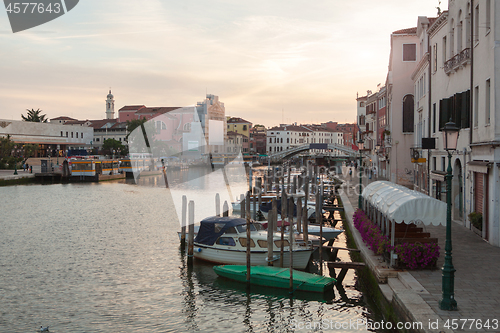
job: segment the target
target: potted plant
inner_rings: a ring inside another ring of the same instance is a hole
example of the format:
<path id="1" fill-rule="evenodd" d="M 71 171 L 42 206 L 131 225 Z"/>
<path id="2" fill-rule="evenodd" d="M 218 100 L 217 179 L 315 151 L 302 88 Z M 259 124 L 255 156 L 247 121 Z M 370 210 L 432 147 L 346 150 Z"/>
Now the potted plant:
<path id="1" fill-rule="evenodd" d="M 482 234 L 482 214 L 478 212 L 473 212 L 468 215 L 468 216 L 474 231 L 475 232 L 480 235 Z"/>

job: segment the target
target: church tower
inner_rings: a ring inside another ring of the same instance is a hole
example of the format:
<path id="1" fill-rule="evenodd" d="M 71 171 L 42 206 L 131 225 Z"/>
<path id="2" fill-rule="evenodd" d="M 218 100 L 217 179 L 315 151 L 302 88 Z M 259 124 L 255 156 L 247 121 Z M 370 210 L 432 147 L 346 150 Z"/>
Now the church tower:
<path id="1" fill-rule="evenodd" d="M 107 95 L 106 106 L 106 119 L 114 119 L 114 97 L 111 92 L 111 90 L 109 90 L 109 94 Z"/>

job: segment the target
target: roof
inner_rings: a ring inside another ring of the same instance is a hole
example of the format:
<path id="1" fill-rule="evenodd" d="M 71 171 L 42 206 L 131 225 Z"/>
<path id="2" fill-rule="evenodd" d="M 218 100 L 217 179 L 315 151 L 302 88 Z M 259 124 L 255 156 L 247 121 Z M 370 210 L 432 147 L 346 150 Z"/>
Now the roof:
<path id="1" fill-rule="evenodd" d="M 302 126 L 291 125 L 287 125 L 285 126 L 274 127 L 267 130 L 268 131 L 298 131 L 302 132 L 306 131 L 310 131 L 311 130 Z"/>
<path id="2" fill-rule="evenodd" d="M 78 120 L 76 119 L 65 116 L 61 116 L 59 117 L 49 119 L 52 121 L 53 120 Z"/>
<path id="3" fill-rule="evenodd" d="M 237 135 L 244 137 L 248 137 L 248 136 L 242 133 L 240 133 L 232 131 L 227 131 L 227 136 L 239 136 Z"/>
<path id="4" fill-rule="evenodd" d="M 197 235 L 194 241 L 197 243 L 208 245 L 213 245 L 218 238 L 227 230 L 232 227 L 246 224 L 246 220 L 242 218 L 226 217 L 221 217 L 215 216 L 206 218 L 200 222 L 200 227 Z"/>
<path id="5" fill-rule="evenodd" d="M 413 28 L 409 28 L 398 30 L 391 33 L 393 34 L 416 34 L 417 32 L 417 27 L 411 27 Z"/>
<path id="6" fill-rule="evenodd" d="M 420 222 L 426 225 L 438 225 L 446 223 L 446 203 L 419 192 L 407 188 L 387 181 L 377 181 L 368 185 L 362 192 L 362 197 L 380 212 L 390 220 L 399 223 L 403 222 L 407 224 Z"/>
<path id="7" fill-rule="evenodd" d="M 156 113 L 161 114 L 175 110 L 182 108 L 180 107 L 143 107 L 136 112 L 140 114 L 151 113 L 151 114 Z"/>
<path id="8" fill-rule="evenodd" d="M 228 122 L 226 123 L 246 123 L 251 124 L 251 122 L 245 120 L 245 119 L 238 117 L 232 117 L 226 121 Z"/>
<path id="9" fill-rule="evenodd" d="M 103 119 L 99 120 L 88 120 L 89 123 L 90 121 L 90 125 L 88 126 L 95 128 L 95 129 L 104 128 L 105 125 L 109 123 L 110 123 L 114 124 L 112 126 L 118 122 L 118 119 Z"/>
<path id="10" fill-rule="evenodd" d="M 84 120 L 70 120 L 65 122 L 65 125 L 75 125 L 84 124 L 88 121 Z"/>
<path id="11" fill-rule="evenodd" d="M 136 111 L 140 109 L 145 107 L 145 105 L 127 105 L 129 106 L 124 106 L 117 111 Z"/>

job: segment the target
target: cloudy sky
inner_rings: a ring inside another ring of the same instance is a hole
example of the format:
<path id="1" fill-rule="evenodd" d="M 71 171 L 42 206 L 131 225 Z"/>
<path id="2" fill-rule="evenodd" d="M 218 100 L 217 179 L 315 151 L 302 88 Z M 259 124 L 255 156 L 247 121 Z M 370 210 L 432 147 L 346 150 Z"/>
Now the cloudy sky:
<path id="1" fill-rule="evenodd" d="M 115 112 L 124 105 L 141 104 L 148 106 L 187 106 L 203 100 L 206 93 L 218 95 L 225 104 L 227 115 L 242 117 L 252 122 L 272 126 L 282 122 L 315 123 L 330 121 L 351 122 L 355 120 L 356 93 L 365 94 L 367 89 L 376 90 L 377 85 L 386 81 L 391 31 L 416 26 L 418 16 L 436 16 L 439 0 L 352 0 L 348 1 L 328 0 L 304 1 L 300 0 L 204 0 L 159 0 L 137 1 L 111 0 L 81 0 L 73 10 L 53 21 L 13 35 L 5 9 L 0 10 L 0 119 L 20 119 L 26 109 L 39 108 L 50 118 L 63 115 L 81 119 L 101 119 L 105 117 L 105 99 L 110 86 L 115 97 Z"/>

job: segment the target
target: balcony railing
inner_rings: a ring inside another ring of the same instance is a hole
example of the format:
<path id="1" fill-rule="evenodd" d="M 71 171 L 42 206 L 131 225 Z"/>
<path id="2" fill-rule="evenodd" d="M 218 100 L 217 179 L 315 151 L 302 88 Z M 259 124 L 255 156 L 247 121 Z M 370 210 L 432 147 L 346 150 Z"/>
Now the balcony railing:
<path id="1" fill-rule="evenodd" d="M 444 66 L 444 70 L 446 74 L 454 73 L 458 68 L 462 68 L 466 66 L 466 65 L 470 63 L 471 53 L 471 48 L 467 48 L 461 51 L 461 52 L 445 62 Z"/>

